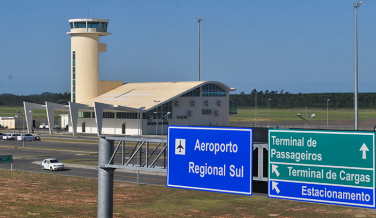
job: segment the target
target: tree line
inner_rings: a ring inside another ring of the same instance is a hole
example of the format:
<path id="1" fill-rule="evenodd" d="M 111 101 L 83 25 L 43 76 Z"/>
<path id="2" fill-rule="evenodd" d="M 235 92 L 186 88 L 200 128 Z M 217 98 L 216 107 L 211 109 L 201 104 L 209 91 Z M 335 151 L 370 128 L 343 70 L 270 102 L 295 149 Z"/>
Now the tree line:
<path id="1" fill-rule="evenodd" d="M 243 92 L 239 94 L 230 94 L 230 99 L 238 103 L 238 106 L 242 107 L 245 106 L 255 106 L 256 100 L 257 98 L 257 107 L 267 107 L 269 102 L 269 107 L 280 108 L 308 107 L 314 107 L 318 108 L 323 107 L 327 108 L 327 104 L 331 108 L 354 108 L 354 93 L 313 93 L 301 94 L 303 93 L 293 94 L 289 93 L 282 90 L 280 92 L 276 91 L 257 91 L 253 90 L 250 94 L 246 94 Z M 376 93 L 358 93 L 358 108 L 376 108 Z"/>
<path id="2" fill-rule="evenodd" d="M 304 94 L 300 93 L 296 94 L 292 94 L 288 92 L 280 91 L 253 91 L 249 94 L 242 93 L 238 94 L 230 94 L 230 99 L 238 103 L 238 107 L 249 106 L 255 106 L 255 101 L 257 98 L 257 107 L 267 107 L 269 102 L 269 107 L 280 108 L 309 107 L 314 107 L 318 108 L 327 106 L 328 99 L 330 99 L 328 106 L 331 108 L 352 108 L 354 105 L 354 93 L 308 93 Z M 53 102 L 67 105 L 71 98 L 71 94 L 66 92 L 64 93 L 48 93 L 46 92 L 39 95 L 24 95 L 2 94 L 0 96 L 0 106 L 18 107 L 23 106 L 23 101 L 40 104 L 45 104 L 45 102 Z M 358 93 L 358 108 L 376 108 L 376 93 Z"/>
<path id="3" fill-rule="evenodd" d="M 68 102 L 71 98 L 71 94 L 66 92 L 62 94 L 63 93 L 51 93 L 45 92 L 39 95 L 21 95 L 5 94 L 1 94 L 0 97 L 0 106 L 19 107 L 23 106 L 23 101 L 39 104 L 45 104 L 46 100 L 48 102 L 52 102 L 62 104 L 68 104 Z"/>

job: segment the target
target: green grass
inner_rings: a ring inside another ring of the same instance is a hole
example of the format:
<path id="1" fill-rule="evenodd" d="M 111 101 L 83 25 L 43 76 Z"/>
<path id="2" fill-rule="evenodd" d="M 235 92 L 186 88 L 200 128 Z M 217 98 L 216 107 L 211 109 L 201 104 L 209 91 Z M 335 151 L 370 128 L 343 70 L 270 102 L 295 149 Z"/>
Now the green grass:
<path id="1" fill-rule="evenodd" d="M 272 109 L 269 110 L 270 121 L 297 121 L 297 114 L 300 113 L 305 118 L 305 108 L 278 109 Z M 249 122 L 254 121 L 255 117 L 255 108 L 253 107 L 238 108 L 238 115 L 230 115 L 230 122 Z M 354 110 L 350 109 L 329 109 L 329 116 L 330 120 L 354 120 Z M 307 108 L 307 116 L 310 117 L 310 115 L 314 113 L 316 115 L 314 119 L 317 121 L 326 121 L 327 117 L 327 110 L 322 108 Z M 376 111 L 372 109 L 359 109 L 358 113 L 359 115 L 359 120 L 363 119 L 372 118 L 376 118 Z M 257 108 L 257 120 L 262 121 L 268 121 L 268 108 Z"/>
<path id="2" fill-rule="evenodd" d="M 187 190 L 145 185 L 138 186 L 134 184 L 122 182 L 114 182 L 114 205 L 113 209 L 114 217 L 338 217 L 342 218 L 353 217 L 376 217 L 376 211 L 368 209 L 317 204 L 260 197 Z M 62 176 L 51 173 L 38 173 L 4 170 L 0 169 L 0 217 L 97 217 L 97 197 L 98 188 L 96 179 Z"/>

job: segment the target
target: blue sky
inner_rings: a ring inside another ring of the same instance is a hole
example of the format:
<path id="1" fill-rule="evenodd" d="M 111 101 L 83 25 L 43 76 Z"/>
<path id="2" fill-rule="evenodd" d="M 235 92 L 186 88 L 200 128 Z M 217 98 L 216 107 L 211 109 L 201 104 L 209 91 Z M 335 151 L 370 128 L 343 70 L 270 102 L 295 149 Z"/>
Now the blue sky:
<path id="1" fill-rule="evenodd" d="M 292 93 L 337 92 L 354 92 L 354 12 L 353 1 L 343 0 L 319 1 L 291 1 L 287 0 L 273 1 L 201 1 L 197 0 L 175 1 L 125 1 L 29 1 L 0 1 L 1 37 L 2 51 L 0 55 L 1 74 L 0 93 L 11 93 L 19 95 L 39 94 L 43 92 L 54 92 L 59 93 L 70 92 L 70 40 L 68 19 L 77 18 L 100 18 L 109 19 L 108 31 L 113 34 L 100 38 L 101 43 L 107 43 L 107 53 L 100 53 L 100 80 L 120 80 L 126 83 L 164 81 L 197 81 L 197 17 L 201 16 L 205 18 L 201 23 L 201 80 L 210 80 L 219 81 L 237 89 L 236 93 L 250 93 L 254 87 L 258 90 L 288 91 Z M 365 0 L 358 10 L 359 92 L 376 92 L 376 1 Z"/>

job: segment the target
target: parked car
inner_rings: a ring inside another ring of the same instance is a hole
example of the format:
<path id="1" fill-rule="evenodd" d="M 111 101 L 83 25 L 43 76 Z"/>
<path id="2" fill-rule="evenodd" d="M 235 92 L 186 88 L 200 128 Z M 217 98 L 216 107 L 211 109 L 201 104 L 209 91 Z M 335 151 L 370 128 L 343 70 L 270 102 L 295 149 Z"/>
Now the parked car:
<path id="1" fill-rule="evenodd" d="M 59 161 L 58 159 L 54 158 L 47 158 L 49 159 L 44 159 L 42 162 L 41 166 L 43 170 L 46 170 L 47 169 L 52 171 L 57 170 L 64 170 L 64 164 Z"/>
<path id="2" fill-rule="evenodd" d="M 13 140 L 11 141 L 16 140 L 17 140 L 17 137 L 21 134 L 8 134 L 7 136 L 7 140 Z"/>
<path id="3" fill-rule="evenodd" d="M 34 136 L 33 142 L 34 141 L 41 141 L 40 137 L 38 136 Z"/>
<path id="4" fill-rule="evenodd" d="M 4 138 L 2 137 L 7 134 L 3 133 L 0 133 L 0 138 Z"/>
<path id="5" fill-rule="evenodd" d="M 41 129 L 45 129 L 50 127 L 49 126 L 48 123 L 44 123 L 40 124 L 39 128 Z"/>
<path id="6" fill-rule="evenodd" d="M 6 134 L 2 136 L 3 141 L 4 140 L 7 140 L 8 139 L 8 135 L 12 135 L 10 134 Z"/>
<path id="7" fill-rule="evenodd" d="M 22 134 L 17 137 L 17 141 L 23 141 L 21 140 L 28 141 L 33 141 L 35 137 L 36 136 L 34 136 L 30 134 Z"/>

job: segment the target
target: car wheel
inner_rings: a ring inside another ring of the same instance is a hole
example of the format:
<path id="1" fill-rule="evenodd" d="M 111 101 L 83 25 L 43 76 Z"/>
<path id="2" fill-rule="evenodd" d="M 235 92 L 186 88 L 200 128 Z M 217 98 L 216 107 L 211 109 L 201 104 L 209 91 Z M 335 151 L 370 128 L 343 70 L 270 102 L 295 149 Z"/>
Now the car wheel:
<path id="1" fill-rule="evenodd" d="M 44 166 L 41 166 L 42 170 L 45 170 Z"/>
<path id="2" fill-rule="evenodd" d="M 50 171 L 53 171 L 53 169 L 54 168 L 50 167 Z"/>

